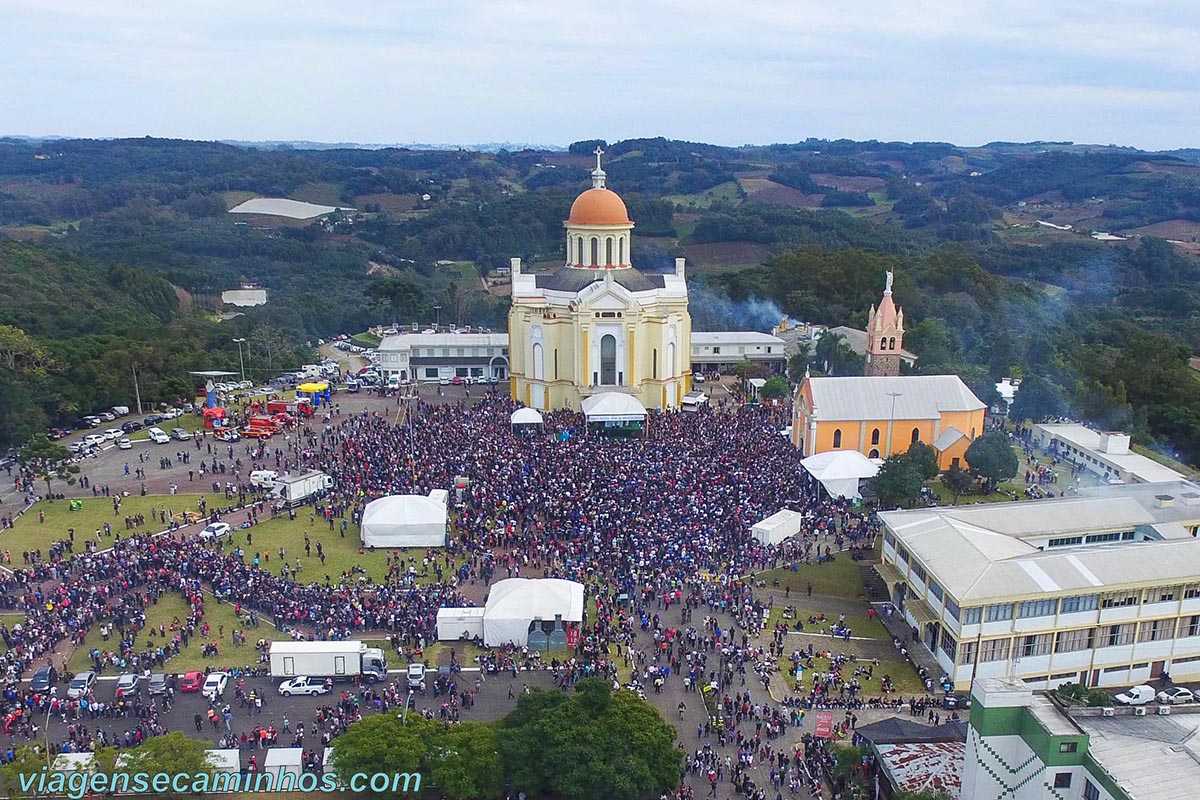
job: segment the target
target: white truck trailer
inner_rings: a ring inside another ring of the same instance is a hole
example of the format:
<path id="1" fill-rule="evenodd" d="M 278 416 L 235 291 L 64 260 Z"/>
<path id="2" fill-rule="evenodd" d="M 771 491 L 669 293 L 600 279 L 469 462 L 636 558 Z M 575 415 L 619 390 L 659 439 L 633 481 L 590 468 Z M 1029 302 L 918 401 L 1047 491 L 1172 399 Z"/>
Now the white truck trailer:
<path id="1" fill-rule="evenodd" d="M 301 505 L 319 496 L 333 487 L 333 478 L 322 471 L 310 470 L 303 473 L 275 478 L 273 489 L 276 497 L 282 500 L 287 507 L 293 507 Z"/>
<path id="2" fill-rule="evenodd" d="M 349 640 L 345 641 L 279 641 L 271 643 L 269 653 L 270 675 L 275 678 L 290 678 L 300 676 L 339 679 L 350 679 L 360 677 L 367 682 L 385 681 L 387 674 L 386 658 L 382 649 L 369 647 L 363 641 Z"/>

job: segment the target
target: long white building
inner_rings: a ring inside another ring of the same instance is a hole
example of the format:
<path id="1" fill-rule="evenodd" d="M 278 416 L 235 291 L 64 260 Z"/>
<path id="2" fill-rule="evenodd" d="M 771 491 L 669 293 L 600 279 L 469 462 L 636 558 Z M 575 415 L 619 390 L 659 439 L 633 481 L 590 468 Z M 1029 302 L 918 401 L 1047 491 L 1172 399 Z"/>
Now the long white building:
<path id="1" fill-rule="evenodd" d="M 1083 496 L 1036 501 L 885 512 L 882 563 L 876 568 L 887 584 L 893 603 L 959 689 L 982 677 L 1016 677 L 1035 688 L 1048 688 L 1072 681 L 1091 686 L 1119 686 L 1153 679 L 1167 671 L 1176 681 L 1200 678 L 1200 486 L 1184 481 L 1145 487 L 1103 487 Z"/>

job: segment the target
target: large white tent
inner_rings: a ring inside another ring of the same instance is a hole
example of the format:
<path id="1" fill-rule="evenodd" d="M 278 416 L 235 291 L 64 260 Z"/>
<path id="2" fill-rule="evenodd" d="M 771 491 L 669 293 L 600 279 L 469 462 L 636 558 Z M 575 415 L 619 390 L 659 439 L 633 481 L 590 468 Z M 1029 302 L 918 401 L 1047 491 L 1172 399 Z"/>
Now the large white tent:
<path id="1" fill-rule="evenodd" d="M 643 404 L 633 396 L 617 392 L 605 392 L 584 399 L 581 404 L 582 410 L 589 423 L 626 422 L 639 422 L 644 421 L 647 412 Z"/>
<path id="2" fill-rule="evenodd" d="M 528 644 L 530 623 L 535 619 L 551 621 L 560 615 L 564 623 L 581 623 L 583 618 L 584 598 L 583 584 L 561 579 L 533 579 L 513 578 L 500 581 L 492 586 L 483 612 L 483 637 L 485 646 L 499 646 L 511 643 L 520 646 Z"/>
<path id="3" fill-rule="evenodd" d="M 878 472 L 879 466 L 858 451 L 826 451 L 801 460 L 806 471 L 819 481 L 832 498 L 841 497 L 852 499 L 861 497 L 859 483 L 861 479 L 874 477 Z"/>
<path id="4" fill-rule="evenodd" d="M 364 546 L 385 548 L 440 547 L 445 545 L 448 525 L 448 515 L 445 490 L 434 490 L 429 496 L 415 495 L 396 495 L 380 498 L 368 504 L 364 510 L 361 527 L 361 538 Z"/>

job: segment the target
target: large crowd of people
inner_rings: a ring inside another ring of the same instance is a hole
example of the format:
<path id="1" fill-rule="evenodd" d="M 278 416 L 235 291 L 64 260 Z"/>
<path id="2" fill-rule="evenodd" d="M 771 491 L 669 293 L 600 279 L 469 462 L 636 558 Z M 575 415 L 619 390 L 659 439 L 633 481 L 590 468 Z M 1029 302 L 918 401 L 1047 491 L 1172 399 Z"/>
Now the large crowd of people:
<path id="1" fill-rule="evenodd" d="M 203 613 L 214 603 L 230 603 L 249 627 L 262 615 L 278 628 L 312 638 L 387 637 L 396 651 L 418 652 L 435 639 L 438 608 L 468 604 L 463 589 L 513 575 L 567 578 L 585 583 L 596 608 L 575 651 L 552 662 L 524 652 L 496 650 L 485 669 L 546 667 L 562 687 L 589 675 L 617 676 L 619 664 L 630 669 L 635 689 L 649 692 L 668 680 L 682 681 L 685 690 L 711 689 L 733 699 L 745 691 L 747 673 L 765 685 L 774 667 L 769 653 L 749 640 L 761 631 L 767 602 L 755 588 L 754 576 L 761 571 L 823 560 L 836 551 L 871 547 L 877 523 L 842 501 L 823 498 L 799 464 L 800 456 L 779 430 L 786 421 L 781 409 L 747 406 L 731 412 L 649 414 L 642 437 L 610 439 L 572 411 L 549 412 L 538 430 L 515 433 L 509 421 L 516 404 L 493 393 L 473 404 L 413 402 L 399 421 L 376 412 L 307 419 L 286 448 L 264 443 L 216 447 L 196 457 L 233 508 L 253 508 L 252 521 L 269 512 L 248 476 L 254 469 L 321 469 L 333 477 L 334 487 L 311 512 L 333 531 L 359 521 L 365 504 L 380 496 L 450 489 L 454 533 L 448 549 L 422 558 L 369 554 L 389 563 L 385 581 L 345 575 L 306 581 L 283 560 L 247 563 L 241 550 L 176 531 L 160 537 L 129 521 L 113 542 L 55 543 L 0 580 L 0 605 L 26 614 L 21 625 L 0 626 L 8 650 L 0 659 L 10 690 L 5 702 L 28 719 L 53 707 L 70 720 L 83 720 L 79 704 L 12 688 L 32 667 L 105 625 L 105 646 L 91 652 L 96 670 L 159 671 L 195 636 L 211 637 Z M 767 742 L 798 720 L 794 712 L 757 706 L 743 718 L 730 707 L 727 735 L 743 755 L 771 751 Z M 750 535 L 751 525 L 784 507 L 804 513 L 803 534 L 771 547 Z M 190 612 L 167 629 L 146 628 L 147 610 L 169 592 L 183 598 Z M 95 738 L 95 725 L 79 724 L 56 747 L 71 750 Z M 814 684 L 813 694 L 846 696 L 840 672 Z M 159 732 L 154 710 L 138 710 L 135 738 Z M 344 697 L 337 720 L 359 713 Z M 435 581 L 414 581 L 415 570 L 437 573 Z M 457 687 L 449 701 L 456 710 L 463 698 Z M 386 689 L 380 701 L 385 708 L 396 699 Z M 744 769 L 733 768 L 730 779 L 745 780 Z M 795 776 L 780 768 L 785 785 Z M 221 735 L 243 741 L 230 729 Z"/>

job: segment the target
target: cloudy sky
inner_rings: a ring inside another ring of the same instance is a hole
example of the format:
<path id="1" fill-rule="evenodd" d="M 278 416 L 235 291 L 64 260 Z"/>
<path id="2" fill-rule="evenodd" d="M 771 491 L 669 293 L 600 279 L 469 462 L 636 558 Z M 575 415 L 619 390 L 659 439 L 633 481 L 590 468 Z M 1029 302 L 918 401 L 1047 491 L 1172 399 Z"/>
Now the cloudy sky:
<path id="1" fill-rule="evenodd" d="M 995 140 L 1046 139 L 1125 144 L 1151 149 L 1200 146 L 1200 3 L 1195 0 L 861 0 L 856 3 L 802 0 L 623 0 L 556 2 L 437 0 L 259 2 L 255 0 L 0 0 L 0 134 L 95 136 L 160 136 L 209 139 L 470 143 L 501 141 L 564 144 L 580 139 L 661 136 L 733 145 L 824 138 L 938 140 L 970 145 Z"/>

